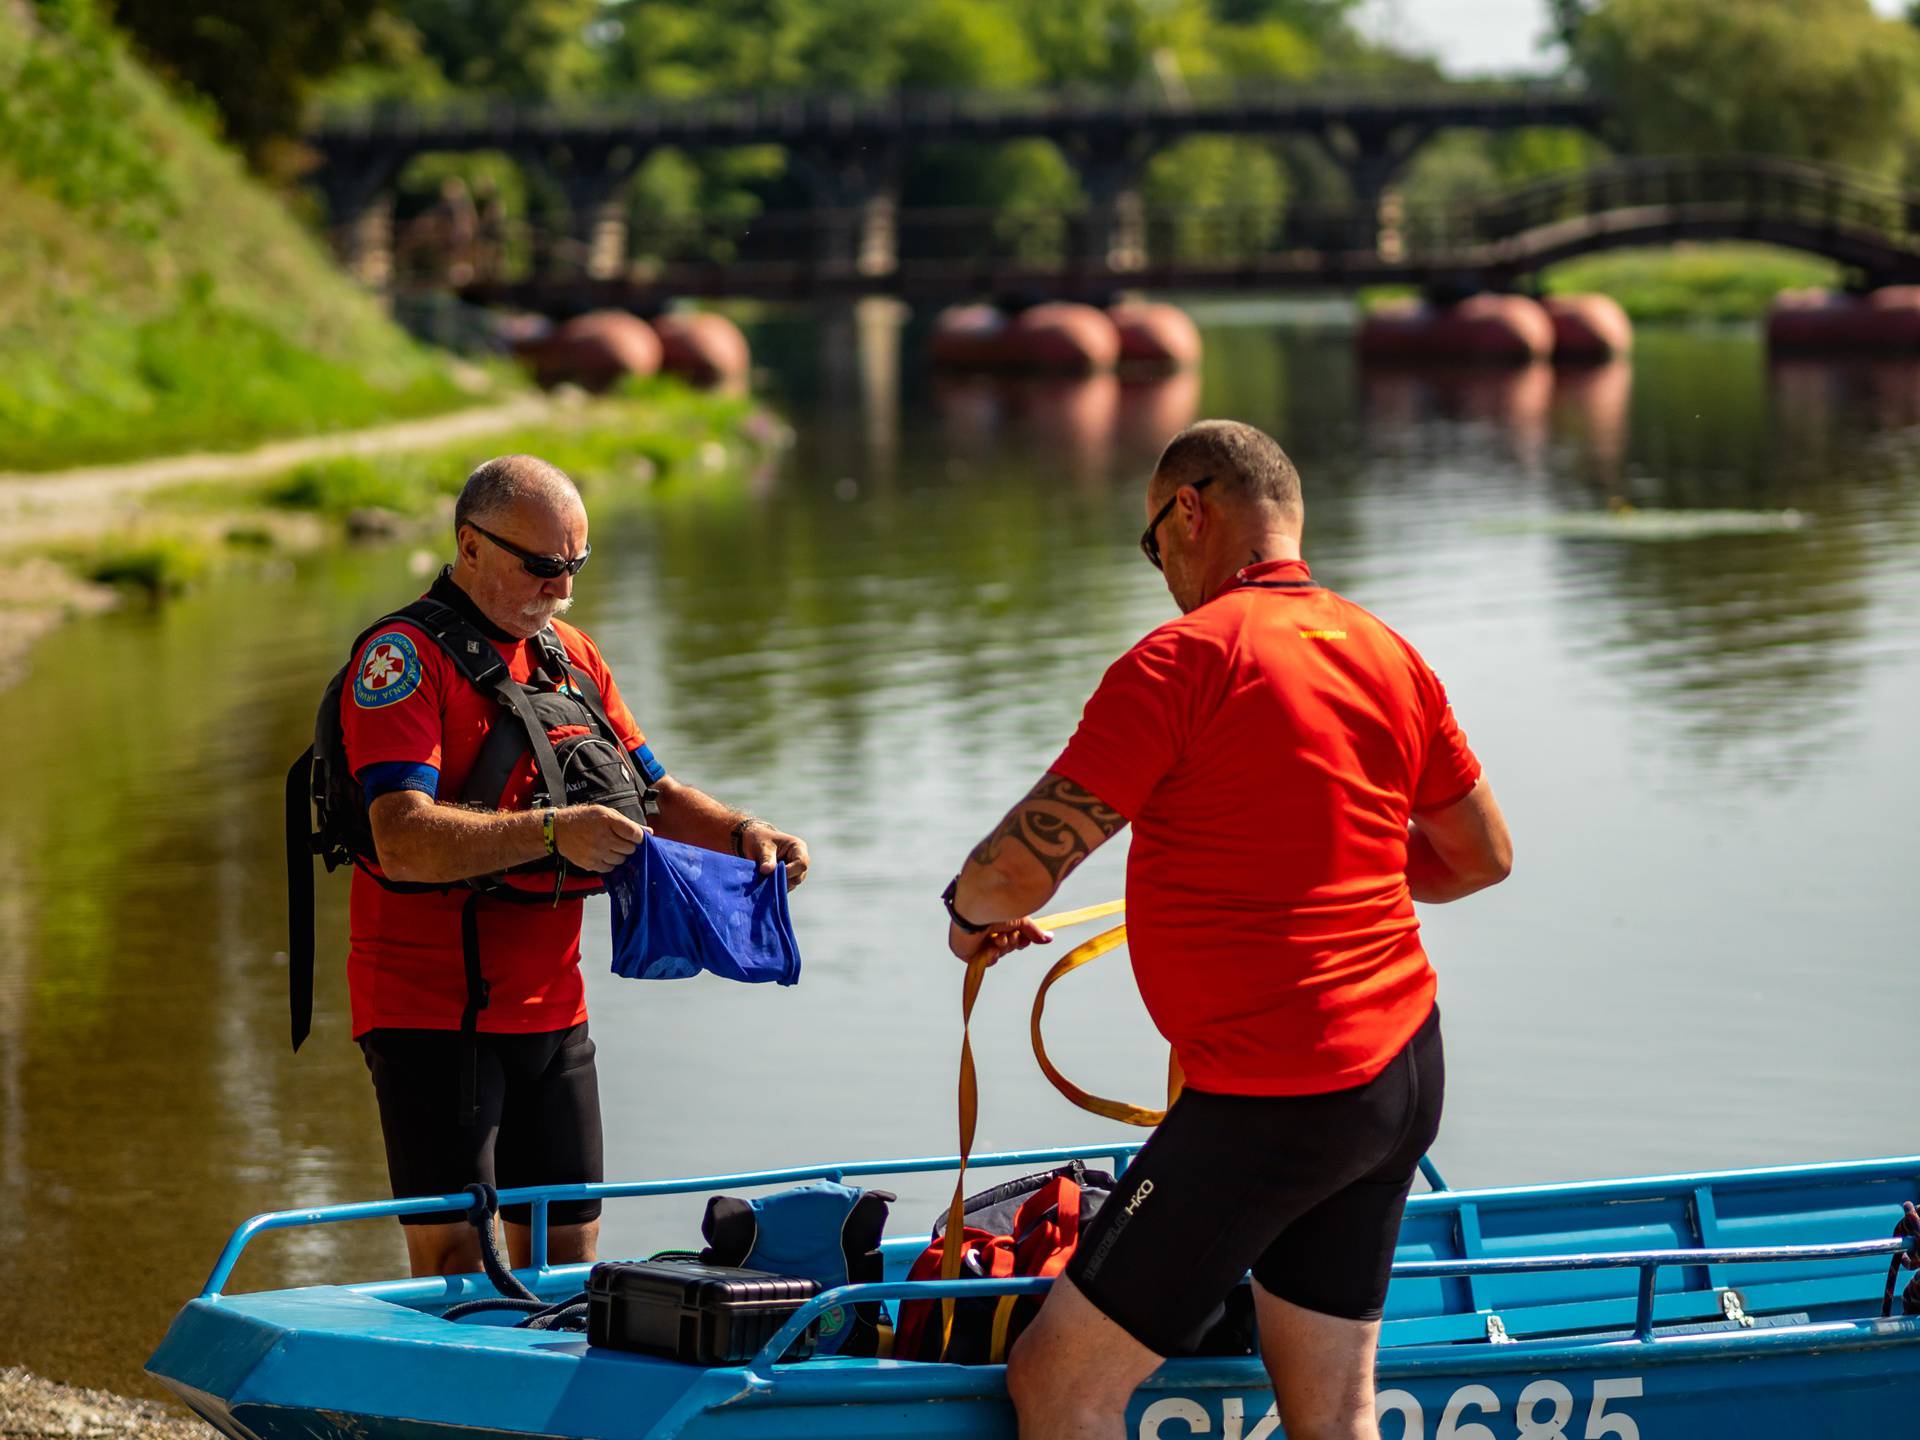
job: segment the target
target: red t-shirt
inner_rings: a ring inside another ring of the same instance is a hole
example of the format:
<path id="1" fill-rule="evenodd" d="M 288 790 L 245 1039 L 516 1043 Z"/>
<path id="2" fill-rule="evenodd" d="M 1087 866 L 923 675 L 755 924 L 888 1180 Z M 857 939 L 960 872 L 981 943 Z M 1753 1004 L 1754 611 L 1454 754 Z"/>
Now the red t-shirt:
<path id="1" fill-rule="evenodd" d="M 1360 1085 L 1378 1074 L 1431 1013 L 1437 983 L 1420 941 L 1406 874 L 1409 816 L 1454 804 L 1473 789 L 1481 769 L 1454 721 L 1443 687 L 1412 646 L 1365 611 L 1321 587 L 1263 588 L 1240 583 L 1190 613 L 1157 628 L 1110 667 L 1053 770 L 1089 790 L 1133 822 L 1127 884 L 1129 942 L 1139 989 L 1156 1024 L 1174 1047 L 1190 1084 L 1205 1092 L 1257 1095 L 1314 1094 Z M 1287 560 L 1247 567 L 1240 581 L 1307 581 L 1305 563 Z"/>
<path id="2" fill-rule="evenodd" d="M 457 797 L 502 706 L 470 685 L 435 641 L 409 624 L 383 626 L 354 657 L 353 683 L 343 687 L 341 714 L 349 766 L 355 774 L 382 762 L 409 762 L 438 768 L 438 798 Z M 460 918 L 469 890 L 396 894 L 356 868 L 352 881 L 348 969 L 354 1036 L 379 1027 L 458 1029 L 467 997 Z M 481 898 L 478 930 L 482 969 L 490 987 L 489 1003 L 477 1016 L 481 1032 L 526 1033 L 564 1029 L 586 1019 L 584 984 L 579 969 L 582 900 L 530 905 Z M 557 620 L 552 624 L 572 663 L 598 684 L 610 721 L 630 752 L 645 741 L 595 644 L 579 630 Z M 495 641 L 516 680 L 529 681 L 536 664 L 527 641 Z M 536 780 L 530 754 L 503 795 L 503 809 L 532 792 Z"/>

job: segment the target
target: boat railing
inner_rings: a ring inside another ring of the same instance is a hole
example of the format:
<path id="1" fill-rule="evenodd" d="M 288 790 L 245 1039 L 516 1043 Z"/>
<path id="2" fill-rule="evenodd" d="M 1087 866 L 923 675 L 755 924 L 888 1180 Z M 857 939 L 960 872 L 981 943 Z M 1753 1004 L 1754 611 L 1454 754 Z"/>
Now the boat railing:
<path id="1" fill-rule="evenodd" d="M 1531 1256 L 1395 1262 L 1391 1273 L 1395 1279 L 1432 1279 L 1638 1268 L 1639 1273 L 1633 1341 L 1652 1344 L 1657 1276 L 1665 1267 L 1835 1261 L 1889 1256 L 1920 1249 L 1920 1238 L 1900 1235 L 1882 1239 L 1824 1244 L 1763 1247 L 1699 1247 Z M 773 1388 L 775 1364 L 824 1312 L 847 1305 L 880 1300 L 932 1300 L 1045 1294 L 1054 1281 L 1050 1278 L 1020 1277 L 997 1279 L 981 1277 L 946 1281 L 900 1281 L 847 1285 L 822 1292 L 806 1302 L 768 1340 L 745 1367 L 746 1389 L 759 1393 Z"/>
<path id="2" fill-rule="evenodd" d="M 593 1199 L 606 1200 L 667 1196 L 704 1191 L 802 1183 L 817 1180 L 840 1182 L 851 1178 L 951 1171 L 959 1164 L 956 1155 L 853 1162 L 635 1182 L 604 1182 L 513 1188 L 497 1192 L 501 1205 L 530 1204 L 530 1266 L 538 1271 L 548 1266 L 548 1215 L 552 1202 Z M 255 1215 L 235 1228 L 200 1293 L 202 1299 L 218 1299 L 249 1242 L 266 1231 L 469 1210 L 473 1196 L 461 1193 L 275 1211 Z M 1145 1142 L 1122 1142 L 989 1153 L 973 1156 L 968 1164 L 975 1169 L 1058 1164 L 1073 1160 L 1106 1160 L 1118 1175 Z M 1439 1189 L 1438 1171 L 1430 1171 L 1429 1180 Z"/>
<path id="3" fill-rule="evenodd" d="M 950 1171 L 960 1165 L 959 1157 L 952 1156 L 901 1158 L 634 1182 L 602 1182 L 515 1188 L 497 1192 L 501 1205 L 526 1203 L 530 1206 L 530 1267 L 538 1271 L 548 1268 L 549 1207 L 556 1201 L 657 1197 L 711 1190 L 793 1184 L 816 1180 L 839 1182 L 852 1178 Z M 459 1194 L 343 1204 L 261 1213 L 246 1220 L 233 1232 L 199 1295 L 203 1299 L 218 1299 L 250 1241 L 267 1231 L 466 1210 L 473 1204 L 471 1195 Z M 1145 1141 L 1111 1143 L 998 1152 L 972 1156 L 968 1163 L 974 1169 L 1061 1163 L 1073 1160 L 1105 1160 L 1118 1176 Z M 1445 1180 L 1429 1158 L 1422 1156 L 1419 1169 L 1433 1191 L 1447 1190 Z"/>

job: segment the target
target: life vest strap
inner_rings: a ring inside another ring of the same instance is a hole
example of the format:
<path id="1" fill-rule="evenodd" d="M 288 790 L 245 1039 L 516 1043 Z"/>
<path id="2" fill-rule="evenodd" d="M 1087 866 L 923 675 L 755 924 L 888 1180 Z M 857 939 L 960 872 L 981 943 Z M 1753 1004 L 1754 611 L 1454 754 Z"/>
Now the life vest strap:
<path id="1" fill-rule="evenodd" d="M 462 1124 L 472 1128 L 478 1121 L 477 1044 L 477 1023 L 479 1014 L 490 1002 L 490 989 L 481 965 L 477 909 L 483 896 L 477 891 L 468 896 L 463 905 L 461 917 L 462 945 L 466 990 L 466 998 L 460 1029 L 459 1083 Z"/>
<path id="2" fill-rule="evenodd" d="M 311 791 L 314 748 L 310 745 L 288 770 L 285 785 L 285 835 L 288 908 L 288 949 L 291 1046 L 296 1053 L 311 1030 L 315 957 L 313 851 L 311 840 Z"/>

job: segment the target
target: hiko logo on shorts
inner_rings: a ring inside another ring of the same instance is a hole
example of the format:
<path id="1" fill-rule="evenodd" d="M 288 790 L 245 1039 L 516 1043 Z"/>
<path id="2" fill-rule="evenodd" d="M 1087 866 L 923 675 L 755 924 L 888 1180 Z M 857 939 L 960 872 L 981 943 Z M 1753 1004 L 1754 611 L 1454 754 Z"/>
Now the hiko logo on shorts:
<path id="1" fill-rule="evenodd" d="M 1142 1181 L 1126 1204 L 1122 1213 L 1103 1236 L 1084 1264 L 1082 1278 L 1090 1281 L 1095 1277 L 1139 1208 L 1154 1191 L 1154 1183 L 1150 1178 Z"/>
<path id="2" fill-rule="evenodd" d="M 388 631 L 377 637 L 368 644 L 354 682 L 353 691 L 355 703 L 362 708 L 381 708 L 404 699 L 418 688 L 423 674 L 421 662 L 414 644 L 408 636 L 398 631 Z"/>

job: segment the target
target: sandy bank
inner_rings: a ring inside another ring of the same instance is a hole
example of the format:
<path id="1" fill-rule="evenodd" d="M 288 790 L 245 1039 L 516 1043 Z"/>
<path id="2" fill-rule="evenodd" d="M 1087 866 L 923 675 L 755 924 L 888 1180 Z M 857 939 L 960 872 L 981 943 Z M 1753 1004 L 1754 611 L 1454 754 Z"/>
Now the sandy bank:
<path id="1" fill-rule="evenodd" d="M 0 1435 L 12 1440 L 151 1440 L 217 1440 L 218 1432 L 200 1421 L 151 1401 L 130 1399 L 101 1391 L 71 1387 L 42 1379 L 21 1368 L 0 1368 Z"/>

